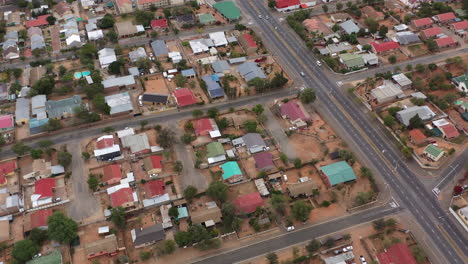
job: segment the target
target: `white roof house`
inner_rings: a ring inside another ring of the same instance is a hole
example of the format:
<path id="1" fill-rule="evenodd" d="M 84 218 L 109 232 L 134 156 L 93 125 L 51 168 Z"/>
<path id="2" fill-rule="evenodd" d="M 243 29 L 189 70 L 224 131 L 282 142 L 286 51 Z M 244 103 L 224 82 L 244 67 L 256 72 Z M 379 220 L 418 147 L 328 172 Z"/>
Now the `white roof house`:
<path id="1" fill-rule="evenodd" d="M 125 93 L 122 93 L 111 95 L 105 97 L 105 100 L 107 104 L 110 108 L 110 115 L 111 115 L 128 112 L 133 111 L 133 107 L 131 98 L 128 92 L 123 92 Z"/>
<path id="2" fill-rule="evenodd" d="M 140 133 L 142 134 L 130 135 L 121 138 L 122 145 L 126 148 L 130 148 L 131 153 L 138 153 L 146 150 L 150 150 L 150 147 L 147 134 L 145 133 Z"/>
<path id="3" fill-rule="evenodd" d="M 117 61 L 117 56 L 116 58 L 115 50 L 111 48 L 105 48 L 98 51 L 99 63 L 100 61 L 101 68 L 107 68 L 112 62 Z"/>
<path id="4" fill-rule="evenodd" d="M 214 32 L 209 34 L 210 39 L 214 41 L 213 42 L 216 47 L 223 46 L 227 45 L 228 43 L 228 42 L 225 36 L 224 32 Z"/>
<path id="5" fill-rule="evenodd" d="M 414 107 L 409 107 L 406 109 L 397 112 L 396 116 L 398 120 L 406 126 L 410 125 L 409 124 L 410 119 L 417 115 L 419 115 L 420 118 L 425 121 L 429 120 L 435 117 L 437 115 L 427 106 L 412 106 Z"/>
<path id="6" fill-rule="evenodd" d="M 392 79 L 399 85 L 403 88 L 406 88 L 411 86 L 412 82 L 405 74 L 401 73 L 400 73 L 392 76 Z"/>
<path id="7" fill-rule="evenodd" d="M 66 43 L 68 47 L 78 47 L 82 45 L 81 39 L 79 35 L 75 34 L 72 34 L 74 35 L 70 35 L 67 39 L 66 37 Z"/>
<path id="8" fill-rule="evenodd" d="M 174 63 L 178 63 L 182 60 L 182 56 L 180 52 L 170 52 L 169 51 L 168 56 L 172 61 Z"/>
<path id="9" fill-rule="evenodd" d="M 129 57 L 132 62 L 135 62 L 139 60 L 137 59 L 143 58 L 147 58 L 147 55 L 145 49 L 142 47 L 140 47 L 135 50 L 130 52 L 129 53 Z"/>
<path id="10" fill-rule="evenodd" d="M 117 134 L 118 138 L 122 138 L 129 135 L 134 135 L 135 133 L 133 128 L 126 128 L 126 129 L 118 131 L 117 130 Z"/>
<path id="11" fill-rule="evenodd" d="M 194 54 L 196 54 L 209 51 L 211 47 L 215 46 L 214 45 L 213 41 L 210 39 L 194 39 L 196 40 L 191 40 L 190 39 L 189 44 Z"/>
<path id="12" fill-rule="evenodd" d="M 103 32 L 103 31 L 99 29 L 99 30 L 88 31 L 87 34 L 88 38 L 90 41 L 95 40 L 96 40 L 100 39 L 104 37 Z"/>
<path id="13" fill-rule="evenodd" d="M 387 80 L 385 80 L 383 84 L 383 85 L 377 87 L 371 91 L 371 96 L 375 99 L 376 99 L 378 103 L 383 103 L 391 101 L 401 96 L 403 96 L 403 92 L 400 86 L 399 85 Z"/>
<path id="14" fill-rule="evenodd" d="M 120 77 L 112 78 L 111 78 L 104 80 L 101 82 L 104 87 L 105 88 L 109 88 L 119 86 L 128 86 L 133 85 L 136 83 L 133 75 L 129 75 Z"/>

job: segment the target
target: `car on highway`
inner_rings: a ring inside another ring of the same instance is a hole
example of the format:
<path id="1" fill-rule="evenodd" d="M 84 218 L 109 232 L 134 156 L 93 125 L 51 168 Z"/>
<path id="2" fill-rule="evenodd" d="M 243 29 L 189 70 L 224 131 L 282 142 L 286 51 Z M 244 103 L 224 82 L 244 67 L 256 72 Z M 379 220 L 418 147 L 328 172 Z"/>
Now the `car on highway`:
<path id="1" fill-rule="evenodd" d="M 305 73 L 304 72 L 300 72 L 300 75 L 304 77 L 305 75 Z"/>
<path id="2" fill-rule="evenodd" d="M 264 17 L 262 15 L 258 15 L 258 18 L 261 19 Z"/>
<path id="3" fill-rule="evenodd" d="M 360 260 L 362 264 L 367 264 L 367 262 L 365 258 L 363 257 L 365 256 L 360 256 Z"/>
<path id="4" fill-rule="evenodd" d="M 322 63 L 318 60 L 317 59 L 316 63 L 318 66 L 322 66 Z"/>
<path id="5" fill-rule="evenodd" d="M 286 228 L 287 232 L 289 232 L 295 230 L 295 227 L 294 226 L 290 226 Z"/>
<path id="6" fill-rule="evenodd" d="M 266 14 L 265 19 L 268 20 L 269 18 L 268 14 L 267 16 Z"/>

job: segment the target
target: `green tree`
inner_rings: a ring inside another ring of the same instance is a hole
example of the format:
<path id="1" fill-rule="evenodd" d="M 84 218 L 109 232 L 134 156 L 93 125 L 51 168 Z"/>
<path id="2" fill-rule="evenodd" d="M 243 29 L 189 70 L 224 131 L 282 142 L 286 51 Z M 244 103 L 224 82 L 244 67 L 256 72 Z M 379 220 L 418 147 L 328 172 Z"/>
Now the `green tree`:
<path id="1" fill-rule="evenodd" d="M 376 220 L 372 222 L 373 224 L 374 229 L 378 232 L 379 232 L 383 231 L 386 227 L 386 224 L 384 219 L 379 219 L 377 220 Z"/>
<path id="2" fill-rule="evenodd" d="M 112 221 L 115 225 L 116 226 L 121 229 L 125 229 L 126 225 L 125 210 L 123 207 L 119 206 L 111 209 L 110 221 Z"/>
<path id="3" fill-rule="evenodd" d="M 192 116 L 195 118 L 200 118 L 204 114 L 202 110 L 196 109 L 192 111 Z"/>
<path id="4" fill-rule="evenodd" d="M 272 194 L 270 201 L 271 206 L 278 212 L 283 215 L 285 214 L 285 209 L 287 205 L 288 201 L 286 197 L 282 194 Z"/>
<path id="5" fill-rule="evenodd" d="M 51 77 L 43 77 L 34 84 L 33 85 L 30 92 L 31 93 L 35 95 L 42 94 L 48 95 L 52 93 L 54 89 L 55 85 L 55 80 Z"/>
<path id="6" fill-rule="evenodd" d="M 279 263 L 277 254 L 275 252 L 271 252 L 266 255 L 267 261 L 268 259 L 269 264 L 277 264 Z"/>
<path id="7" fill-rule="evenodd" d="M 370 44 L 367 44 L 363 45 L 363 50 L 367 51 L 371 51 L 372 50 L 372 46 Z"/>
<path id="8" fill-rule="evenodd" d="M 66 244 L 70 244 L 77 236 L 77 231 L 78 227 L 77 223 L 73 220 L 65 216 L 63 212 L 59 211 L 56 211 L 49 217 L 47 222 L 48 226 L 48 234 L 49 238 L 58 242 Z"/>
<path id="9" fill-rule="evenodd" d="M 336 10 L 339 11 L 343 9 L 343 4 L 340 2 L 339 1 L 336 5 Z"/>
<path id="10" fill-rule="evenodd" d="M 188 80 L 187 77 L 186 77 L 181 74 L 177 74 L 179 75 L 176 75 L 175 79 L 174 79 L 177 86 L 178 87 L 183 87 L 187 84 Z"/>
<path id="11" fill-rule="evenodd" d="M 384 37 L 382 38 L 386 37 L 386 35 L 388 32 L 388 27 L 384 25 L 381 25 L 379 29 L 379 36 Z"/>
<path id="12" fill-rule="evenodd" d="M 118 34 L 113 30 L 109 30 L 106 34 L 106 38 L 111 42 L 117 42 L 118 38 Z M 115 51 L 116 55 L 119 55 L 119 49 L 116 48 Z"/>
<path id="13" fill-rule="evenodd" d="M 164 128 L 160 130 L 158 134 L 157 141 L 161 147 L 166 148 L 170 148 L 175 141 L 175 139 L 174 134 L 172 130 L 167 128 Z"/>
<path id="14" fill-rule="evenodd" d="M 443 100 L 445 100 L 449 105 L 450 103 L 450 105 L 454 103 L 457 99 L 458 98 L 456 94 L 452 93 L 446 93 L 448 94 L 444 95 Z"/>
<path id="15" fill-rule="evenodd" d="M 46 18 L 46 19 L 49 25 L 54 25 L 56 21 L 56 18 L 53 16 L 51 15 Z"/>
<path id="16" fill-rule="evenodd" d="M 208 196 L 222 203 L 223 202 L 225 202 L 227 198 L 227 193 L 228 187 L 225 183 L 216 181 L 212 182 L 211 182 L 206 192 Z"/>
<path id="17" fill-rule="evenodd" d="M 395 125 L 396 121 L 396 119 L 391 115 L 386 115 L 383 119 L 385 125 L 389 127 L 393 127 Z"/>
<path id="18" fill-rule="evenodd" d="M 172 254 L 176 249 L 176 243 L 173 241 L 175 240 L 166 240 L 162 242 L 157 244 L 155 247 L 155 252 L 157 256 L 162 256 Z"/>
<path id="19" fill-rule="evenodd" d="M 121 61 L 117 60 L 109 64 L 108 69 L 108 70 L 110 74 L 119 75 L 121 74 L 121 69 L 123 65 Z"/>
<path id="20" fill-rule="evenodd" d="M 178 172 L 176 173 L 181 173 L 183 169 L 183 165 L 181 161 L 176 161 L 174 164 L 174 171 Z"/>
<path id="21" fill-rule="evenodd" d="M 135 64 L 140 70 L 144 70 L 146 73 L 151 67 L 151 61 L 149 59 L 145 58 L 139 58 L 135 63 Z"/>
<path id="22" fill-rule="evenodd" d="M 300 99 L 302 103 L 307 104 L 312 103 L 316 100 L 316 96 L 315 91 L 311 88 L 305 88 L 300 94 Z"/>
<path id="23" fill-rule="evenodd" d="M 425 40 L 424 44 L 425 43 L 427 47 L 430 52 L 434 52 L 438 50 L 438 46 L 435 40 L 434 40 L 430 38 L 426 40 Z"/>
<path id="24" fill-rule="evenodd" d="M 422 128 L 424 127 L 424 123 L 423 121 L 419 116 L 419 114 L 414 115 L 409 121 L 409 126 L 407 127 L 411 129 L 418 128 Z"/>
<path id="25" fill-rule="evenodd" d="M 194 198 L 198 191 L 197 188 L 191 185 L 190 185 L 186 187 L 183 193 L 185 199 L 186 199 L 190 202 L 191 202 L 193 198 Z"/>
<path id="26" fill-rule="evenodd" d="M 40 149 L 31 149 L 30 152 L 32 158 L 35 159 L 40 159 L 42 157 L 43 151 Z"/>
<path id="27" fill-rule="evenodd" d="M 189 144 L 196 139 L 192 134 L 188 133 L 184 133 L 181 137 L 181 141 L 185 144 Z"/>
<path id="28" fill-rule="evenodd" d="M 87 182 L 90 189 L 94 192 L 96 191 L 99 185 L 99 181 L 97 177 L 93 174 L 89 174 L 89 176 Z"/>
<path id="29" fill-rule="evenodd" d="M 113 27 L 115 23 L 115 21 L 112 15 L 110 14 L 106 14 L 98 23 L 98 27 L 101 29 L 108 29 Z"/>
<path id="30" fill-rule="evenodd" d="M 31 148 L 28 146 L 20 142 L 21 143 L 17 143 L 12 146 L 12 151 L 19 156 L 21 156 L 27 153 Z"/>
<path id="31" fill-rule="evenodd" d="M 217 118 L 217 115 L 218 117 L 220 110 L 215 107 L 211 107 L 213 108 L 209 108 L 207 111 L 207 113 L 208 117 L 213 118 Z"/>
<path id="32" fill-rule="evenodd" d="M 37 228 L 33 228 L 30 232 L 27 238 L 32 241 L 37 245 L 41 246 L 48 238 L 48 234 L 47 230 L 45 230 Z"/>
<path id="33" fill-rule="evenodd" d="M 62 151 L 58 153 L 58 163 L 64 167 L 68 167 L 71 163 L 72 159 L 72 154 L 66 151 Z"/>
<path id="34" fill-rule="evenodd" d="M 247 120 L 243 123 L 243 126 L 246 130 L 248 133 L 253 133 L 257 132 L 257 122 L 254 120 Z"/>
<path id="35" fill-rule="evenodd" d="M 113 127 L 112 127 L 106 127 L 102 129 L 102 132 L 107 134 L 111 134 L 116 131 L 115 130 Z"/>
<path id="36" fill-rule="evenodd" d="M 305 202 L 300 200 L 295 202 L 292 207 L 292 213 L 296 220 L 306 222 L 309 217 L 309 215 L 312 209 L 312 206 L 309 204 L 305 203 Z"/>
<path id="37" fill-rule="evenodd" d="M 216 119 L 216 123 L 219 129 L 220 130 L 222 131 L 228 127 L 229 127 L 230 124 L 227 118 L 225 117 L 222 118 L 217 120 Z"/>
<path id="38" fill-rule="evenodd" d="M 91 156 L 88 152 L 82 152 L 82 158 L 85 160 L 89 160 Z"/>
<path id="39" fill-rule="evenodd" d="M 92 44 L 90 43 L 86 43 L 88 44 L 83 45 L 80 50 L 78 54 L 79 57 L 82 64 L 85 65 L 91 64 L 93 63 L 97 53 L 96 47 Z"/>
<path id="40" fill-rule="evenodd" d="M 312 254 L 316 252 L 320 249 L 321 245 L 321 244 L 318 240 L 314 239 L 310 241 L 306 246 L 306 250 L 311 254 Z"/>
<path id="41" fill-rule="evenodd" d="M 427 256 L 425 252 L 420 247 L 416 246 L 411 249 L 412 254 L 414 257 L 417 263 L 420 264 L 427 263 Z"/>
<path id="42" fill-rule="evenodd" d="M 151 19 L 152 21 L 155 17 L 153 12 L 137 10 L 134 14 L 136 22 L 139 24 L 141 24 L 145 27 L 149 27 L 150 25 Z"/>
<path id="43" fill-rule="evenodd" d="M 324 13 L 327 13 L 329 9 L 327 5 L 325 4 L 323 4 L 322 7 Z"/>
<path id="44" fill-rule="evenodd" d="M 238 231 L 240 227 L 240 220 L 236 217 L 234 205 L 230 202 L 224 202 L 222 205 L 221 211 L 223 219 L 223 224 L 224 228 L 228 231 L 235 230 L 233 231 Z"/>
<path id="45" fill-rule="evenodd" d="M 377 32 L 379 25 L 379 23 L 373 18 L 369 17 L 365 19 L 365 23 L 368 27 L 370 32 L 371 33 L 373 34 Z"/>
<path id="46" fill-rule="evenodd" d="M 117 262 L 120 264 L 125 264 L 129 263 L 129 259 L 128 256 L 124 255 L 121 255 L 117 258 Z"/>
<path id="47" fill-rule="evenodd" d="M 147 120 L 143 120 L 141 121 L 140 122 L 140 126 L 141 130 L 144 130 L 145 126 L 148 125 L 148 121 Z"/>
<path id="48" fill-rule="evenodd" d="M 252 111 L 257 115 L 259 115 L 263 113 L 264 112 L 264 108 L 263 105 L 259 104 L 258 104 L 252 108 Z"/>
<path id="49" fill-rule="evenodd" d="M 395 64 L 397 61 L 397 57 L 394 55 L 392 55 L 388 57 L 388 61 L 392 64 Z"/>
<path id="50" fill-rule="evenodd" d="M 297 158 L 295 159 L 294 160 L 294 167 L 298 169 L 302 167 L 302 163 L 301 159 Z"/>
<path id="51" fill-rule="evenodd" d="M 178 208 L 173 206 L 173 207 L 170 208 L 168 212 L 168 215 L 174 219 L 178 219 L 177 218 L 179 215 Z"/>
<path id="52" fill-rule="evenodd" d="M 97 96 L 96 94 L 92 100 L 95 108 L 95 109 L 105 114 L 110 114 L 110 107 L 105 100 L 105 98 L 103 94 L 97 94 Z"/>
<path id="53" fill-rule="evenodd" d="M 39 252 L 39 248 L 37 244 L 36 244 L 32 241 L 28 239 L 23 240 L 19 241 L 14 245 L 12 255 L 14 259 L 15 260 L 19 263 L 24 263 L 31 259 L 35 255 Z"/>
<path id="54" fill-rule="evenodd" d="M 142 261 L 145 261 L 150 259 L 151 257 L 151 252 L 145 251 L 140 251 L 139 256 Z"/>

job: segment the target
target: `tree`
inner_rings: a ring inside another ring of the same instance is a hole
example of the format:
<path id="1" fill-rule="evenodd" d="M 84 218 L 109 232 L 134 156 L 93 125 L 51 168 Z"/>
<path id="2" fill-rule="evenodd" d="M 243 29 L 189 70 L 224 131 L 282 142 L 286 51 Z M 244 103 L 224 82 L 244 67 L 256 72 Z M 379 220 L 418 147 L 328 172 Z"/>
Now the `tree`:
<path id="1" fill-rule="evenodd" d="M 52 15 L 51 15 L 46 18 L 46 19 L 49 25 L 54 25 L 56 21 L 56 18 Z"/>
<path id="2" fill-rule="evenodd" d="M 112 15 L 108 14 L 106 14 L 98 23 L 98 27 L 101 29 L 108 29 L 113 27 L 115 23 L 115 21 Z"/>
<path id="3" fill-rule="evenodd" d="M 176 173 L 181 173 L 183 169 L 183 165 L 181 161 L 176 161 L 174 165 L 174 171 L 178 172 Z"/>
<path id="4" fill-rule="evenodd" d="M 190 185 L 186 187 L 183 193 L 185 199 L 186 199 L 190 202 L 191 202 L 193 198 L 194 198 L 198 191 L 195 186 Z"/>
<path id="5" fill-rule="evenodd" d="M 105 114 L 110 114 L 110 107 L 105 100 L 105 98 L 103 94 L 97 94 L 97 96 L 96 94 L 92 100 L 95 108 L 95 109 Z"/>
<path id="6" fill-rule="evenodd" d="M 332 27 L 332 31 L 335 32 L 339 31 L 340 30 L 340 26 L 338 24 L 334 24 Z"/>
<path id="7" fill-rule="evenodd" d="M 111 209 L 110 221 L 112 221 L 118 228 L 123 229 L 126 227 L 125 210 L 123 207 L 119 206 Z"/>
<path id="8" fill-rule="evenodd" d="M 71 163 L 72 159 L 72 154 L 66 151 L 62 151 L 58 153 L 58 163 L 64 167 L 68 167 Z"/>
<path id="9" fill-rule="evenodd" d="M 365 23 L 368 27 L 370 32 L 371 33 L 373 34 L 377 32 L 379 25 L 379 23 L 373 18 L 369 17 L 365 19 Z"/>
<path id="10" fill-rule="evenodd" d="M 175 139 L 173 131 L 167 128 L 164 128 L 160 130 L 158 134 L 157 141 L 161 147 L 166 148 L 168 148 L 172 146 L 172 145 L 175 141 Z"/>
<path id="11" fill-rule="evenodd" d="M 342 9 L 343 9 L 343 4 L 340 2 L 339 1 L 336 5 L 336 10 L 339 11 Z"/>
<path id="12" fill-rule="evenodd" d="M 82 152 L 82 158 L 85 160 L 89 160 L 91 156 L 88 152 Z"/>
<path id="13" fill-rule="evenodd" d="M 300 99 L 302 103 L 307 104 L 312 103 L 316 100 L 316 96 L 315 91 L 311 88 L 305 88 L 300 94 Z"/>
<path id="14" fill-rule="evenodd" d="M 414 115 L 409 121 L 409 123 L 408 128 L 412 129 L 417 128 L 422 128 L 424 127 L 424 123 L 422 119 L 419 116 L 419 114 Z"/>
<path id="15" fill-rule="evenodd" d="M 40 159 L 42 157 L 43 151 L 40 149 L 31 149 L 30 152 L 32 158 L 35 159 Z"/>
<path id="16" fill-rule="evenodd" d="M 323 12 L 326 13 L 327 13 L 329 9 L 327 5 L 323 4 L 325 5 L 322 5 Z"/>
<path id="17" fill-rule="evenodd" d="M 111 134 L 116 131 L 115 130 L 113 127 L 112 127 L 106 127 L 102 129 L 102 132 L 107 134 Z"/>
<path id="18" fill-rule="evenodd" d="M 174 219 L 178 219 L 177 218 L 179 215 L 178 208 L 176 207 L 171 207 L 168 212 L 168 215 Z"/>
<path id="19" fill-rule="evenodd" d="M 53 78 L 51 77 L 43 77 L 34 84 L 33 83 L 32 90 L 34 91 L 30 91 L 30 93 L 34 93 L 34 95 L 40 94 L 44 94 L 47 95 L 51 94 L 55 86 L 55 82 Z"/>
<path id="20" fill-rule="evenodd" d="M 27 238 L 32 241 L 37 245 L 41 246 L 48 238 L 47 230 L 45 230 L 37 228 L 33 228 L 30 232 Z"/>
<path id="21" fill-rule="evenodd" d="M 206 192 L 208 196 L 220 202 L 222 202 L 226 201 L 227 197 L 227 193 L 228 187 L 225 183 L 217 181 L 213 181 L 215 182 L 211 182 Z"/>
<path id="22" fill-rule="evenodd" d="M 388 32 L 388 27 L 384 25 L 381 25 L 379 29 L 379 36 L 384 38 Z"/>
<path id="23" fill-rule="evenodd" d="M 204 114 L 202 110 L 196 109 L 192 111 L 192 116 L 195 118 L 200 118 Z"/>
<path id="24" fill-rule="evenodd" d="M 302 162 L 300 158 L 296 158 L 295 160 L 294 158 L 294 167 L 298 169 L 302 167 Z"/>
<path id="25" fill-rule="evenodd" d="M 257 132 L 257 122 L 254 120 L 246 120 L 243 124 L 244 127 L 248 133 L 253 133 Z"/>
<path id="26" fill-rule="evenodd" d="M 229 126 L 229 122 L 227 118 L 225 117 L 222 118 L 217 120 L 216 119 L 216 123 L 219 129 L 219 130 L 223 131 L 225 129 Z"/>
<path id="27" fill-rule="evenodd" d="M 32 240 L 26 239 L 18 242 L 14 245 L 12 253 L 13 258 L 19 263 L 24 263 L 31 259 L 35 255 L 39 252 L 39 248 L 37 244 L 35 244 Z"/>
<path id="28" fill-rule="evenodd" d="M 273 252 L 269 253 L 266 256 L 266 257 L 269 262 L 269 264 L 277 264 L 279 263 L 277 254 Z"/>
<path id="29" fill-rule="evenodd" d="M 118 34 L 113 30 L 109 30 L 106 34 L 106 38 L 111 42 L 117 42 L 118 38 Z M 117 48 L 115 48 L 115 52 L 117 56 L 118 55 L 122 52 L 118 52 L 121 51 Z"/>
<path id="30" fill-rule="evenodd" d="M 141 251 L 139 254 L 139 256 L 142 261 L 146 261 L 146 260 L 150 259 L 151 256 L 151 252 L 145 251 Z"/>
<path id="31" fill-rule="evenodd" d="M 144 71 L 147 72 L 151 67 L 151 61 L 149 59 L 145 58 L 139 58 L 136 62 L 135 64 L 139 69 Z"/>
<path id="32" fill-rule="evenodd" d="M 306 246 L 306 250 L 311 254 L 315 253 L 316 252 L 320 249 L 321 245 L 319 241 L 315 239 L 311 240 Z"/>
<path id="33" fill-rule="evenodd" d="M 145 27 L 149 27 L 150 25 L 151 19 L 152 21 L 155 17 L 153 12 L 137 10 L 134 15 L 135 15 L 135 19 L 138 24 L 141 24 Z"/>
<path id="34" fill-rule="evenodd" d="M 363 45 L 363 50 L 368 51 L 369 51 L 373 48 L 372 47 L 370 44 L 367 44 Z"/>
<path id="35" fill-rule="evenodd" d="M 129 259 L 128 256 L 124 255 L 120 255 L 117 260 L 118 263 L 121 264 L 125 264 L 129 263 Z"/>
<path id="36" fill-rule="evenodd" d="M 393 127 L 395 125 L 396 121 L 396 119 L 391 115 L 386 115 L 383 119 L 385 125 L 389 127 Z"/>
<path id="37" fill-rule="evenodd" d="M 222 204 L 221 212 L 223 217 L 223 225 L 225 229 L 225 230 L 229 231 L 231 230 L 238 231 L 240 227 L 240 220 L 236 217 L 234 205 L 230 202 L 226 202 Z"/>
<path id="38" fill-rule="evenodd" d="M 144 130 L 145 126 L 148 125 L 148 121 L 147 120 L 143 120 L 141 121 L 140 122 L 140 126 L 141 130 Z"/>
<path id="39" fill-rule="evenodd" d="M 374 229 L 378 232 L 379 232 L 383 231 L 386 227 L 386 224 L 384 219 L 379 219 L 377 220 L 376 220 L 372 222 L 373 224 Z"/>
<path id="40" fill-rule="evenodd" d="M 427 257 L 425 252 L 420 247 L 416 246 L 411 249 L 411 251 L 415 259 L 418 264 L 426 263 L 427 261 Z"/>
<path id="41" fill-rule="evenodd" d="M 287 198 L 282 194 L 272 194 L 270 201 L 271 206 L 278 212 L 283 215 L 285 214 L 285 209 L 287 205 Z"/>
<path id="42" fill-rule="evenodd" d="M 388 61 L 392 64 L 395 64 L 397 61 L 397 57 L 394 55 L 392 55 L 388 57 Z"/>
<path id="43" fill-rule="evenodd" d="M 80 50 L 78 54 L 79 58 L 80 58 L 80 62 L 84 65 L 92 64 L 93 63 L 97 53 L 96 47 L 92 44 L 90 43 L 86 43 L 88 44 L 83 45 Z"/>
<path id="44" fill-rule="evenodd" d="M 445 100 L 449 105 L 450 103 L 450 105 L 454 103 L 457 99 L 458 98 L 456 94 L 452 93 L 446 93 L 448 94 L 444 95 L 443 100 Z"/>
<path id="45" fill-rule="evenodd" d="M 263 113 L 264 112 L 264 108 L 263 105 L 259 104 L 258 104 L 252 108 L 252 111 L 257 115 L 259 115 Z"/>
<path id="46" fill-rule="evenodd" d="M 217 118 L 217 115 L 218 117 L 220 110 L 215 107 L 211 107 L 213 108 L 209 108 L 207 111 L 207 113 L 208 117 L 213 118 Z"/>
<path id="47" fill-rule="evenodd" d="M 99 185 L 99 181 L 97 177 L 93 174 L 90 174 L 87 181 L 89 188 L 94 192 L 96 191 Z"/>
<path id="48" fill-rule="evenodd" d="M 430 38 L 424 41 L 424 43 L 425 43 L 427 47 L 430 52 L 434 52 L 438 50 L 438 46 L 435 40 Z"/>
<path id="49" fill-rule="evenodd" d="M 157 256 L 162 256 L 171 254 L 175 251 L 176 247 L 176 242 L 175 244 L 174 240 L 166 240 L 161 243 L 160 243 L 155 246 L 155 251 Z"/>
<path id="50" fill-rule="evenodd" d="M 295 202 L 292 207 L 292 213 L 296 220 L 305 222 L 309 217 L 309 215 L 312 209 L 312 206 L 309 204 L 305 203 L 305 202 L 300 200 Z"/>
<path id="51" fill-rule="evenodd" d="M 77 223 L 73 220 L 65 216 L 63 212 L 59 211 L 56 211 L 49 217 L 47 222 L 48 226 L 48 234 L 49 238 L 58 242 L 66 244 L 70 244 L 77 236 L 77 231 L 78 227 Z"/>
<path id="52" fill-rule="evenodd" d="M 184 87 L 186 83 L 187 85 L 188 80 L 187 77 L 186 77 L 181 74 L 177 74 L 179 75 L 176 75 L 175 79 L 174 79 L 177 86 L 178 87 Z"/>
<path id="53" fill-rule="evenodd" d="M 117 60 L 109 64 L 108 69 L 109 73 L 111 74 L 120 75 L 121 73 L 121 68 L 123 65 L 121 61 Z"/>
<path id="54" fill-rule="evenodd" d="M 12 151 L 18 155 L 19 156 L 21 156 L 27 153 L 31 148 L 28 146 L 20 142 L 21 143 L 17 143 L 12 146 Z"/>

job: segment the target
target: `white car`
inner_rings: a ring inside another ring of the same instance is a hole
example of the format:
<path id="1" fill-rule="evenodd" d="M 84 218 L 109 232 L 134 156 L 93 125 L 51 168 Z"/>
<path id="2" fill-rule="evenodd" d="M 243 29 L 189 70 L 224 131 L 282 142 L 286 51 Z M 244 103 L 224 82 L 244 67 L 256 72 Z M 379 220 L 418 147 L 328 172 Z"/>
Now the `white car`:
<path id="1" fill-rule="evenodd" d="M 304 77 L 305 75 L 305 73 L 304 72 L 300 72 L 300 75 Z"/>
<path id="2" fill-rule="evenodd" d="M 267 16 L 266 14 L 265 19 L 268 20 L 269 18 L 268 14 Z"/>
<path id="3" fill-rule="evenodd" d="M 289 232 L 295 230 L 295 227 L 294 226 L 290 226 L 286 228 L 287 232 Z"/>
<path id="4" fill-rule="evenodd" d="M 367 264 L 367 263 L 366 259 L 362 256 L 360 256 L 360 260 L 362 264 Z"/>
<path id="5" fill-rule="evenodd" d="M 353 249 L 353 247 L 352 246 L 349 246 L 345 247 L 341 250 L 344 252 L 352 251 Z"/>
<path id="6" fill-rule="evenodd" d="M 322 66 L 322 63 L 318 60 L 317 59 L 316 63 L 318 66 Z"/>
<path id="7" fill-rule="evenodd" d="M 258 15 L 258 18 L 261 19 L 264 17 L 262 15 Z"/>

